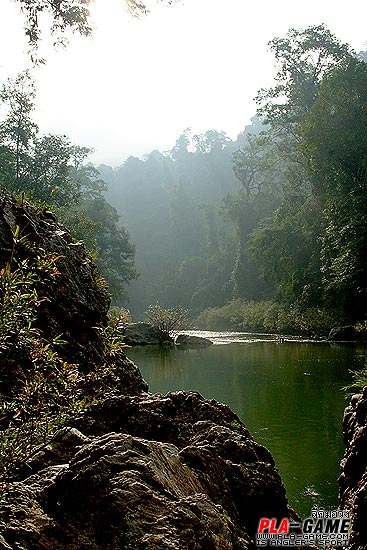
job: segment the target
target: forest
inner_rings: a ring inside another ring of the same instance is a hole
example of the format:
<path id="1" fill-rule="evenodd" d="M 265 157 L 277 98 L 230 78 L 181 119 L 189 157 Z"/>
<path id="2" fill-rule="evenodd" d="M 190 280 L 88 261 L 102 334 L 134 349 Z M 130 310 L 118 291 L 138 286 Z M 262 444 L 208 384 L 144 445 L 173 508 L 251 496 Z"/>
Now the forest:
<path id="1" fill-rule="evenodd" d="M 216 329 L 246 329 L 320 336 L 336 325 L 355 325 L 366 330 L 366 270 L 367 96 L 367 53 L 355 53 L 349 45 L 341 42 L 323 24 L 300 30 L 291 29 L 283 38 L 274 38 L 269 45 L 275 61 L 274 87 L 259 90 L 256 100 L 258 108 L 249 125 L 233 141 L 223 131 L 211 129 L 197 136 L 187 127 L 168 151 L 152 151 L 142 158 L 130 157 L 116 169 L 104 164 L 97 167 L 88 162 L 89 149 L 72 143 L 67 136 L 40 134 L 32 115 L 37 97 L 32 75 L 27 71 L 4 83 L 0 93 L 0 189 L 24 196 L 46 209 L 51 209 L 72 232 L 76 240 L 83 240 L 93 255 L 109 287 L 115 306 L 129 309 L 134 319 L 141 319 L 150 304 L 158 302 L 167 307 L 182 306 L 188 309 L 197 327 Z"/>
<path id="2" fill-rule="evenodd" d="M 263 520 L 283 520 L 291 530 L 273 541 L 313 547 L 313 542 L 347 544 L 350 550 L 365 548 L 367 370 L 365 366 L 366 314 L 367 52 L 355 52 L 322 25 L 292 30 L 268 43 L 274 59 L 274 84 L 258 91 L 252 118 L 235 139 L 218 127 L 199 133 L 185 127 L 169 149 L 123 159 L 118 167 L 90 162 L 93 150 L 60 133 L 42 133 L 37 121 L 38 97 L 35 74 L 44 62 L 38 49 L 43 14 L 55 40 L 66 40 L 66 29 L 88 37 L 92 31 L 89 7 L 93 0 L 16 0 L 24 18 L 31 68 L 0 84 L 0 548 L 98 550 L 191 548 L 251 550 L 256 544 Z M 145 319 L 158 334 L 154 346 L 128 339 L 128 331 L 147 324 L 128 323 Z M 325 518 L 331 539 L 303 537 L 311 515 Z M 245 332 L 212 335 L 191 349 L 179 337 L 190 338 L 187 328 Z M 149 0 L 125 0 L 132 13 L 148 12 Z M 332 338 L 330 329 L 339 329 L 358 338 Z M 340 518 L 347 519 L 346 531 L 338 531 Z M 352 392 L 349 406 L 345 407 L 344 392 Z M 136 90 L 136 81 L 128 74 L 129 84 Z M 120 49 L 118 70 L 124 71 Z M 100 110 L 109 99 L 107 88 Z M 176 0 L 157 0 L 169 5 Z M 133 110 L 134 124 L 140 113 Z"/>

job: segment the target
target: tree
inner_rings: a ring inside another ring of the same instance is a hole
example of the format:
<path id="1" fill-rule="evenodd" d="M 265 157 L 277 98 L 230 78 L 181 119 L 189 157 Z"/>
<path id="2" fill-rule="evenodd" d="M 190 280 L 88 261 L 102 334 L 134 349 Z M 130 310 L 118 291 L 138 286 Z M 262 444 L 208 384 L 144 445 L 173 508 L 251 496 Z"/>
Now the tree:
<path id="1" fill-rule="evenodd" d="M 246 141 L 238 150 L 233 153 L 233 171 L 241 186 L 247 200 L 250 201 L 265 190 L 273 190 L 280 186 L 281 164 L 279 158 L 275 153 L 273 145 L 264 132 L 259 135 L 248 133 L 246 136 Z"/>
<path id="2" fill-rule="evenodd" d="M 366 283 L 367 275 L 367 217 L 366 213 L 367 187 L 367 63 L 353 58 L 346 67 L 338 67 L 327 76 L 322 83 L 317 99 L 305 119 L 303 126 L 303 152 L 310 160 L 310 171 L 315 195 L 320 196 L 324 205 L 324 230 L 321 236 L 321 253 L 323 281 L 329 300 L 336 301 L 342 306 L 345 312 L 350 312 L 354 321 L 365 314 L 367 303 Z"/>
<path id="3" fill-rule="evenodd" d="M 160 338 L 160 343 L 172 340 L 172 336 L 179 330 L 190 328 L 190 319 L 188 310 L 180 306 L 177 306 L 169 308 L 164 307 L 157 302 L 156 304 L 150 305 L 145 313 L 147 321 L 159 330 Z"/>
<path id="4" fill-rule="evenodd" d="M 16 170 L 15 167 L 15 163 L 14 156 L 11 151 L 8 147 L 4 145 L 0 145 L 0 190 L 7 187 L 10 182 L 14 180 Z"/>
<path id="5" fill-rule="evenodd" d="M 73 155 L 75 148 L 66 136 L 48 134 L 35 139 L 32 156 L 29 162 L 29 166 L 25 180 L 22 184 L 22 189 L 26 190 L 29 197 L 34 200 L 41 200 L 45 201 L 49 204 L 58 207 L 70 205 L 79 201 L 81 196 L 81 187 L 79 182 L 73 175 L 71 171 L 74 163 Z M 86 150 L 86 156 L 91 150 Z"/>
<path id="6" fill-rule="evenodd" d="M 224 131 L 211 130 L 207 130 L 204 134 L 194 135 L 192 138 L 196 148 L 196 151 L 202 154 L 209 153 L 213 153 L 222 151 L 231 140 Z"/>
<path id="7" fill-rule="evenodd" d="M 346 64 L 352 57 L 352 51 L 349 45 L 341 43 L 323 24 L 318 26 L 311 26 L 303 30 L 290 29 L 285 38 L 275 38 L 269 42 L 270 49 L 273 53 L 278 64 L 278 70 L 275 77 L 276 85 L 272 88 L 260 90 L 256 98 L 259 105 L 258 114 L 266 124 L 270 125 L 273 131 L 278 130 L 280 133 L 283 129 L 287 134 L 298 135 L 300 121 L 305 113 L 310 109 L 316 99 L 322 79 L 336 66 Z"/>
<path id="8" fill-rule="evenodd" d="M 91 150 L 85 147 L 73 145 L 66 135 L 38 135 L 38 128 L 31 118 L 35 97 L 35 86 L 27 71 L 4 85 L 1 91 L 0 98 L 8 111 L 6 118 L 0 125 L 0 184 L 2 188 L 17 193 L 25 193 L 28 199 L 46 203 L 71 230 L 76 239 L 84 239 L 90 251 L 95 253 L 100 267 L 109 284 L 114 299 L 119 305 L 126 300 L 126 284 L 138 275 L 133 267 L 135 248 L 130 241 L 128 233 L 120 224 L 117 212 L 104 198 L 102 194 L 106 189 L 106 184 L 101 179 L 98 170 L 86 162 Z"/>
<path id="9" fill-rule="evenodd" d="M 35 98 L 36 94 L 34 82 L 28 70 L 17 76 L 14 80 L 8 79 L 7 83 L 2 86 L 0 93 L 0 100 L 7 111 L 6 117 L 0 124 L 0 140 L 3 147 L 3 152 L 6 149 L 7 156 L 11 155 L 14 159 L 13 163 L 7 163 L 7 168 L 13 167 L 12 173 L 8 171 L 8 176 L 15 185 L 19 183 L 28 164 L 30 151 L 32 147 L 33 141 L 38 131 L 38 126 L 31 120 L 31 114 L 35 106 Z"/>
<path id="10" fill-rule="evenodd" d="M 51 32 L 55 37 L 57 42 L 65 42 L 65 32 L 69 29 L 82 35 L 87 36 L 91 34 L 92 30 L 89 21 L 89 13 L 88 6 L 91 0 L 16 0 L 20 5 L 25 18 L 25 32 L 28 39 L 31 50 L 35 51 L 41 38 L 40 17 L 45 14 L 51 15 Z"/>
<path id="11" fill-rule="evenodd" d="M 250 254 L 257 262 L 260 267 L 259 271 L 262 279 L 273 285 L 272 293 L 274 298 L 288 305 L 301 300 L 304 305 L 315 306 L 320 298 L 321 283 L 320 264 L 320 249 L 319 240 L 321 221 L 321 215 L 318 201 L 307 193 L 302 194 L 299 190 L 292 195 L 288 192 L 280 206 L 273 212 L 271 216 L 261 222 L 252 233 L 248 243 Z"/>
<path id="12" fill-rule="evenodd" d="M 248 128 L 246 134 L 241 135 L 240 148 L 233 153 L 233 171 L 240 185 L 237 195 L 228 195 L 224 201 L 224 210 L 226 215 L 232 222 L 234 226 L 237 249 L 232 274 L 233 290 L 234 296 L 246 299 L 261 299 L 265 297 L 268 289 L 260 279 L 258 266 L 249 253 L 249 243 L 251 234 L 256 228 L 261 220 L 269 216 L 279 205 L 281 195 L 279 158 L 275 153 L 273 145 L 264 132 L 264 127 L 257 128 L 258 121 L 254 120 L 254 124 Z"/>
<path id="13" fill-rule="evenodd" d="M 348 45 L 341 43 L 325 26 L 320 25 L 301 30 L 291 29 L 285 38 L 276 38 L 269 43 L 278 63 L 275 86 L 269 89 L 260 90 L 257 99 L 259 105 L 258 114 L 268 126 L 267 141 L 277 153 L 281 170 L 278 176 L 282 186 L 283 198 L 279 208 L 254 231 L 250 246 L 253 254 L 261 264 L 263 276 L 273 281 L 274 287 L 279 298 L 288 303 L 296 302 L 304 304 L 314 305 L 321 300 L 321 275 L 320 240 L 323 224 L 323 198 L 315 192 L 315 182 L 310 173 L 310 155 L 304 151 L 304 124 L 318 99 L 323 82 L 337 68 L 346 67 L 353 58 L 353 53 Z"/>
<path id="14" fill-rule="evenodd" d="M 80 207 L 81 212 L 99 228 L 96 234 L 97 252 L 97 264 L 106 279 L 114 304 L 120 306 L 126 304 L 127 299 L 126 286 L 130 281 L 137 278 L 138 274 L 134 268 L 135 246 L 131 243 L 129 234 L 125 228 L 120 224 L 120 218 L 115 208 L 108 203 L 102 196 L 96 198 L 82 201 Z"/>
<path id="15" fill-rule="evenodd" d="M 67 43 L 66 35 L 67 31 L 76 32 L 84 36 L 89 36 L 92 32 L 92 28 L 90 22 L 90 17 L 89 6 L 93 0 L 16 0 L 20 5 L 25 18 L 25 32 L 28 39 L 33 60 L 38 61 L 36 53 L 39 42 L 41 38 L 41 15 L 47 15 L 51 17 L 50 31 L 55 38 L 55 43 L 59 43 L 63 44 Z M 128 10 L 134 15 L 138 16 L 149 12 L 146 3 L 139 0 L 124 0 Z M 167 0 L 168 5 L 172 3 L 172 0 Z"/>

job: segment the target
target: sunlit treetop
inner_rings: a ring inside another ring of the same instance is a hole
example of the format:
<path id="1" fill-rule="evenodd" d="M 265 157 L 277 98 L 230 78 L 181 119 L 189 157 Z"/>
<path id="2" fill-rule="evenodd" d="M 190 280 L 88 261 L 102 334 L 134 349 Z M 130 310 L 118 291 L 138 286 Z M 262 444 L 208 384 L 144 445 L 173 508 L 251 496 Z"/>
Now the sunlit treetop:
<path id="1" fill-rule="evenodd" d="M 259 106 L 257 115 L 267 124 L 271 124 L 273 128 L 286 127 L 288 131 L 291 126 L 297 125 L 301 117 L 309 110 L 316 99 L 322 79 L 336 67 L 346 65 L 355 55 L 350 46 L 341 42 L 329 31 L 325 25 L 318 25 L 299 30 L 290 28 L 285 38 L 275 38 L 269 42 L 269 46 L 275 57 L 277 64 L 277 71 L 275 77 L 275 86 L 259 90 L 256 100 Z"/>
<path id="2" fill-rule="evenodd" d="M 55 44 L 67 44 L 66 32 L 69 31 L 78 33 L 83 36 L 89 36 L 92 32 L 89 7 L 94 0 L 15 0 L 21 6 L 21 10 L 25 18 L 25 31 L 29 43 L 32 60 L 40 62 L 37 55 L 37 49 L 41 36 L 42 29 L 40 20 L 41 16 L 46 14 L 51 17 L 50 30 L 55 39 Z M 126 6 L 128 11 L 135 16 L 146 15 L 149 11 L 146 0 L 121 0 Z M 176 0 L 156 0 L 159 1 L 164 1 L 168 4 L 172 4 Z"/>
<path id="3" fill-rule="evenodd" d="M 56 43 L 66 43 L 65 32 L 68 30 L 87 36 L 91 34 L 92 30 L 89 21 L 90 14 L 88 7 L 91 0 L 16 0 L 20 5 L 25 18 L 25 32 L 28 39 L 31 50 L 35 52 L 41 37 L 41 28 L 40 17 L 46 14 L 51 15 L 51 32 L 54 37 Z"/>

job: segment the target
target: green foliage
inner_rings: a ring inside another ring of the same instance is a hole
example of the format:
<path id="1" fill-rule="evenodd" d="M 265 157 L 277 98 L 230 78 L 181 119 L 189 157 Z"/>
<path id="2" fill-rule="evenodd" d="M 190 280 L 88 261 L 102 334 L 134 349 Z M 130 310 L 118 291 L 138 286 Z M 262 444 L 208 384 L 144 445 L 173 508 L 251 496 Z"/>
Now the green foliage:
<path id="1" fill-rule="evenodd" d="M 260 106 L 258 113 L 273 129 L 295 136 L 299 131 L 299 124 L 303 116 L 310 108 L 316 99 L 321 81 L 336 65 L 345 63 L 353 56 L 349 46 L 340 42 L 324 25 L 319 25 L 300 30 L 291 29 L 284 38 L 275 38 L 269 42 L 270 49 L 274 54 L 278 67 L 275 77 L 276 84 L 273 88 L 259 90 L 257 101 Z"/>
<path id="2" fill-rule="evenodd" d="M 96 263 L 107 282 L 112 298 L 114 304 L 121 306 L 127 301 L 126 285 L 132 280 L 137 278 L 138 274 L 134 268 L 135 246 L 131 243 L 129 234 L 125 228 L 119 223 L 119 216 L 115 208 L 110 205 L 102 196 L 92 199 L 83 201 L 82 206 L 85 216 L 100 227 L 99 231 L 96 233 L 97 253 Z"/>
<path id="3" fill-rule="evenodd" d="M 286 307 L 274 301 L 262 301 L 258 302 L 235 299 L 221 307 L 205 309 L 195 320 L 195 326 L 201 329 L 214 330 L 229 330 L 262 332 L 282 334 L 292 334 L 313 337 L 321 337 L 328 334 L 331 327 L 337 325 L 338 318 L 330 311 L 314 308 Z"/>
<path id="4" fill-rule="evenodd" d="M 171 340 L 173 335 L 179 330 L 188 329 L 191 325 L 189 311 L 181 306 L 166 308 L 158 303 L 150 305 L 145 313 L 147 322 L 154 326 L 159 330 L 161 343 Z"/>
<path id="5" fill-rule="evenodd" d="M 260 273 L 262 278 L 273 285 L 273 296 L 285 304 L 293 303 L 307 294 L 307 299 L 311 306 L 318 297 L 321 277 L 319 266 L 319 253 L 320 209 L 318 202 L 308 191 L 299 189 L 298 192 L 289 192 L 284 198 L 280 207 L 274 211 L 272 215 L 255 229 L 250 238 L 248 244 L 251 256 L 260 264 Z"/>
<path id="6" fill-rule="evenodd" d="M 27 262 L 22 262 L 21 267 L 11 272 L 10 265 L 8 265 L 0 271 L 0 300 L 1 306 L 0 329 L 0 349 L 2 354 L 9 357 L 21 355 L 24 347 L 29 352 L 32 340 L 37 337 L 38 333 L 36 329 L 32 328 L 32 323 L 35 317 L 35 308 L 40 304 L 37 293 L 33 285 L 36 277 L 35 273 L 28 270 Z M 33 307 L 29 308 L 29 304 L 33 304 Z"/>
<path id="7" fill-rule="evenodd" d="M 25 20 L 24 29 L 29 42 L 31 59 L 35 63 L 45 63 L 45 59 L 39 57 L 37 52 L 39 44 L 42 38 L 42 32 L 41 21 L 46 20 L 49 26 L 49 30 L 54 39 L 54 43 L 65 45 L 68 43 L 68 32 L 75 32 L 82 36 L 89 36 L 92 32 L 92 28 L 90 22 L 90 17 L 89 6 L 92 0 L 14 0 L 19 3 Z M 138 17 L 149 12 L 146 3 L 141 0 L 125 0 L 126 7 L 132 15 Z M 172 4 L 176 0 L 165 0 L 168 5 Z M 43 20 L 42 15 L 48 16 Z"/>
<path id="8" fill-rule="evenodd" d="M 361 393 L 367 385 L 367 366 L 359 372 L 350 371 L 353 377 L 353 382 L 350 384 L 342 388 L 346 393 L 346 399 L 350 400 L 350 396 L 354 394 Z"/>
<path id="9" fill-rule="evenodd" d="M 88 214 L 83 207 L 79 208 L 67 208 L 58 210 L 58 218 L 69 230 L 75 239 L 81 239 L 94 260 L 96 259 L 98 253 L 97 236 L 102 229 L 102 225 L 98 222 L 94 222 L 88 215 Z"/>
<path id="10" fill-rule="evenodd" d="M 358 393 L 362 393 L 363 389 L 367 386 L 367 359 L 366 364 L 364 368 L 359 371 L 349 371 L 353 379 L 352 383 L 342 388 L 346 393 L 346 398 L 349 399 L 351 395 Z M 360 330 L 363 334 L 365 340 L 367 335 L 367 320 L 363 323 L 359 324 L 356 328 Z"/>
<path id="11" fill-rule="evenodd" d="M 73 204 L 79 202 L 81 197 L 81 187 L 79 182 L 72 172 L 72 168 L 75 163 L 75 156 L 79 149 L 84 151 L 84 159 L 91 151 L 84 148 L 78 148 L 72 145 L 66 136 L 54 135 L 44 135 L 35 139 L 32 152 L 28 161 L 27 171 L 23 180 L 20 189 L 26 191 L 31 200 L 43 200 L 56 208 Z"/>
<path id="12" fill-rule="evenodd" d="M 366 145 L 365 141 L 366 113 L 366 64 L 354 58 L 350 46 L 341 43 L 322 25 L 300 30 L 291 29 L 285 38 L 276 38 L 269 43 L 278 63 L 275 87 L 258 92 L 258 114 L 267 127 L 255 137 L 248 138 L 247 142 L 234 156 L 234 170 L 243 188 L 242 195 L 227 200 L 226 211 L 236 225 L 238 248 L 233 276 L 237 295 L 243 299 L 262 298 L 253 294 L 253 288 L 258 288 L 250 274 L 268 284 L 267 296 L 278 301 L 293 318 L 283 323 L 302 333 L 318 334 L 340 314 L 344 320 L 356 320 L 365 314 L 366 302 L 366 218 L 364 205 L 366 200 Z M 270 197 L 269 181 L 278 189 L 278 205 L 272 200 L 273 210 L 258 210 L 253 198 L 264 195 Z M 337 312 L 330 318 L 330 310 Z"/>
<path id="13" fill-rule="evenodd" d="M 109 313 L 109 319 L 114 321 L 116 324 L 116 320 L 117 320 L 117 324 L 126 324 L 130 321 L 131 317 L 131 314 L 129 310 L 125 308 L 117 306 L 114 306 L 110 308 Z"/>
<path id="14" fill-rule="evenodd" d="M 59 337 L 50 342 L 45 341 L 35 323 L 38 308 L 45 298 L 39 296 L 36 289 L 37 283 L 58 276 L 58 271 L 55 264 L 57 257 L 46 255 L 38 258 L 31 264 L 27 259 L 14 268 L 10 262 L 0 272 L 0 302 L 1 306 L 0 327 L 0 381 L 2 390 L 8 396 L 2 399 L 0 405 L 0 423 L 2 430 L 0 440 L 0 464 L 3 477 L 13 476 L 21 464 L 29 459 L 36 446 L 44 442 L 53 431 L 63 425 L 65 419 L 82 406 L 82 400 L 77 401 L 77 373 L 75 365 L 70 365 L 61 359 L 57 349 L 64 344 Z"/>
<path id="15" fill-rule="evenodd" d="M 91 150 L 85 147 L 73 145 L 65 135 L 50 135 L 39 136 L 37 126 L 31 121 L 31 113 L 34 108 L 35 90 L 33 81 L 29 73 L 25 72 L 4 85 L 0 93 L 0 98 L 8 110 L 8 115 L 0 125 L 0 188 L 16 193 L 21 193 L 34 203 L 47 205 L 47 209 L 53 209 L 61 220 L 70 230 L 77 240 L 84 240 L 86 246 L 93 255 L 107 282 L 114 301 L 120 305 L 127 302 L 126 285 L 138 275 L 133 266 L 135 247 L 130 241 L 129 235 L 120 223 L 118 213 L 103 197 L 106 185 L 95 168 L 86 162 Z"/>
<path id="16" fill-rule="evenodd" d="M 37 48 L 41 38 L 40 16 L 47 13 L 50 17 L 50 30 L 55 39 L 55 43 L 59 43 L 63 44 L 67 43 L 66 35 L 68 30 L 87 36 L 91 34 L 92 30 L 89 21 L 89 13 L 88 6 L 91 0 L 16 0 L 20 5 L 25 18 L 25 32 L 29 42 L 30 47 L 31 59 L 35 62 L 43 63 L 45 61 L 37 56 Z"/>
<path id="17" fill-rule="evenodd" d="M 354 59 L 347 66 L 333 70 L 322 83 L 318 97 L 304 121 L 303 130 L 303 143 L 304 153 L 310 160 L 310 172 L 313 184 L 314 192 L 323 198 L 324 206 L 324 230 L 321 236 L 321 256 L 323 281 L 327 298 L 331 302 L 337 301 L 350 311 L 352 321 L 360 319 L 365 313 L 367 303 L 366 286 L 366 265 L 367 219 L 365 206 L 367 195 L 367 143 L 366 136 L 367 114 L 367 64 Z"/>
<path id="18" fill-rule="evenodd" d="M 1 87 L 0 94 L 0 101 L 5 107 L 7 111 L 6 117 L 0 124 L 0 143 L 2 147 L 2 157 L 5 161 L 4 165 L 0 163 L 0 181 L 4 178 L 11 190 L 15 190 L 21 180 L 24 176 L 28 165 L 29 159 L 28 151 L 38 131 L 38 126 L 31 120 L 31 113 L 35 107 L 35 100 L 36 94 L 34 82 L 28 70 L 17 76 L 14 80 L 10 79 Z"/>
<path id="19" fill-rule="evenodd" d="M 57 262 L 58 258 L 52 255 L 39 255 L 33 260 L 25 260 L 17 264 L 17 244 L 20 240 L 17 230 L 14 235 L 14 248 L 11 252 L 11 259 L 0 272 L 0 391 L 2 395 L 0 402 L 0 481 L 15 477 L 39 449 L 44 445 L 76 414 L 95 403 L 99 396 L 112 393 L 118 384 L 118 376 L 114 373 L 113 360 L 125 346 L 118 330 L 116 319 L 100 330 L 102 343 L 99 352 L 101 363 L 98 372 L 92 369 L 88 374 L 81 374 L 78 369 L 78 365 L 68 363 L 63 358 L 63 349 L 66 343 L 60 336 L 46 342 L 37 326 L 37 312 L 45 298 L 37 293 L 37 288 L 47 285 L 47 281 L 58 276 Z"/>
<path id="20" fill-rule="evenodd" d="M 232 173 L 231 162 L 233 143 L 221 132 L 210 131 L 201 136 L 191 137 L 188 129 L 177 141 L 175 146 L 170 152 L 160 153 L 155 150 L 141 160 L 131 157 L 120 167 L 114 170 L 100 167 L 101 174 L 109 183 L 106 199 L 117 208 L 136 246 L 136 267 L 141 274 L 137 282 L 132 284 L 129 289 L 131 309 L 135 315 L 142 315 L 149 304 L 158 301 L 169 307 L 178 303 L 195 314 L 211 304 L 219 304 L 231 297 L 230 284 L 235 246 L 231 224 L 220 214 L 220 201 L 227 193 L 237 188 L 237 183 Z"/>
<path id="21" fill-rule="evenodd" d="M 227 303 L 223 307 L 208 308 L 201 313 L 195 320 L 195 326 L 201 329 L 222 330 L 242 330 L 243 326 L 243 317 L 246 304 L 243 300 L 237 299 Z"/>

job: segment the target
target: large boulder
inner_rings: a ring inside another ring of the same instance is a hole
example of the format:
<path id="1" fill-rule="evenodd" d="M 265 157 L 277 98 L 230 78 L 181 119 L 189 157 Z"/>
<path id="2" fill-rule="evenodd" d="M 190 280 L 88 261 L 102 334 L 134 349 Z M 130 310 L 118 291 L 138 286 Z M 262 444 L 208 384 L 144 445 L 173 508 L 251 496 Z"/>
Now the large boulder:
<path id="1" fill-rule="evenodd" d="M 255 442 L 237 416 L 226 406 L 205 399 L 195 392 L 174 392 L 165 396 L 159 395 L 124 396 L 107 399 L 77 420 L 74 428 L 64 431 L 30 461 L 31 474 L 23 480 L 8 484 L 3 495 L 0 516 L 0 530 L 3 536 L 0 548 L 14 549 L 93 550 L 173 550 L 201 549 L 224 550 L 255 550 L 254 537 L 260 517 L 296 517 L 288 507 L 284 488 L 269 451 Z"/>
<path id="2" fill-rule="evenodd" d="M 339 479 L 340 493 L 340 507 L 350 511 L 352 520 L 350 543 L 348 547 L 349 550 L 365 550 L 367 546 L 367 524 L 366 520 L 367 514 L 367 387 L 365 387 L 362 394 L 357 394 L 352 397 L 349 405 L 345 410 L 343 425 L 343 433 L 346 446 L 345 454 L 341 463 L 341 474 Z"/>
<path id="3" fill-rule="evenodd" d="M 124 326 L 122 330 L 126 344 L 133 346 L 155 345 L 162 344 L 162 336 L 160 330 L 156 327 L 148 323 L 144 322 L 138 322 L 136 323 L 132 323 Z"/>
<path id="4" fill-rule="evenodd" d="M 185 348 L 201 348 L 210 347 L 213 343 L 212 341 L 206 338 L 201 337 L 193 335 L 183 334 L 178 334 L 174 340 L 175 345 Z"/>

